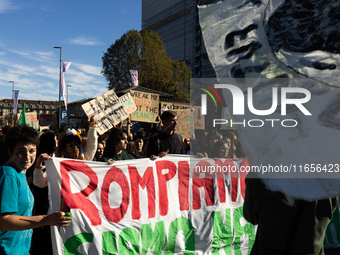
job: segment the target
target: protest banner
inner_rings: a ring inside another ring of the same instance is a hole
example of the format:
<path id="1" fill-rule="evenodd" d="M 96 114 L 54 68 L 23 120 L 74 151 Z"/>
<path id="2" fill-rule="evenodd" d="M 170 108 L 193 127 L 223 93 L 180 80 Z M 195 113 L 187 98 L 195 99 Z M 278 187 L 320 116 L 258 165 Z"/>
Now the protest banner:
<path id="1" fill-rule="evenodd" d="M 100 162 L 84 161 L 61 158 L 52 158 L 45 161 L 49 185 L 49 203 L 51 211 L 57 211 L 70 205 L 72 214 L 72 222 L 69 227 L 52 227 L 53 254 L 201 254 L 249 254 L 255 239 L 255 227 L 244 219 L 242 208 L 245 192 L 245 178 L 246 172 L 241 170 L 249 167 L 247 160 L 233 161 L 229 159 L 207 159 L 203 160 L 184 155 L 169 155 L 163 158 L 153 161 L 145 159 L 118 161 L 113 165 L 108 165 Z"/>
<path id="2" fill-rule="evenodd" d="M 129 117 L 129 115 L 113 90 L 110 90 L 104 94 L 82 105 L 82 107 L 88 117 L 96 116 L 98 120 L 98 124 L 95 130 L 100 134 L 104 133 L 113 127 L 113 125 L 116 125 L 125 119 Z"/>
<path id="3" fill-rule="evenodd" d="M 159 114 L 159 95 L 157 94 L 143 92 L 139 91 L 135 91 L 131 90 L 130 92 L 133 99 L 137 108 L 137 110 L 132 114 L 131 119 L 132 121 L 145 122 L 152 123 L 156 123 L 155 119 Z"/>

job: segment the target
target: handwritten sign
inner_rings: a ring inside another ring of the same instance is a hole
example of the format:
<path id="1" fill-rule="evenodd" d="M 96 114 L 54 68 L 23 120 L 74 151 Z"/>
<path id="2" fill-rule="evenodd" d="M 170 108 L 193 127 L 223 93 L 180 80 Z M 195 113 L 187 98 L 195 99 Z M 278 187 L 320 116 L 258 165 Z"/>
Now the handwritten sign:
<path id="1" fill-rule="evenodd" d="M 161 106 L 161 109 L 174 110 L 179 110 L 190 109 L 190 105 L 188 104 L 174 103 L 164 102 L 160 102 Z"/>
<path id="2" fill-rule="evenodd" d="M 119 97 L 119 100 L 121 104 L 122 104 L 125 110 L 128 114 L 130 114 L 137 110 L 137 108 L 134 102 L 134 100 L 129 92 Z"/>
<path id="3" fill-rule="evenodd" d="M 159 114 L 159 96 L 158 94 L 148 93 L 137 91 L 130 91 L 132 97 L 136 106 L 137 110 L 132 113 L 131 120 L 134 121 L 142 122 L 155 123 L 155 119 Z"/>
<path id="4" fill-rule="evenodd" d="M 104 94 L 82 105 L 82 107 L 88 117 L 96 116 L 98 120 L 98 124 L 95 130 L 100 134 L 104 133 L 113 127 L 113 125 L 116 125 L 125 119 L 129 117 L 129 115 L 122 104 L 120 100 L 117 96 L 114 91 L 110 90 Z"/>
<path id="5" fill-rule="evenodd" d="M 190 136 L 192 133 L 193 125 L 192 118 L 190 112 L 190 110 L 178 110 L 176 111 L 177 115 L 177 120 L 176 133 L 180 134 L 183 138 L 190 138 Z"/>
<path id="6" fill-rule="evenodd" d="M 205 127 L 205 118 L 204 118 L 205 116 L 201 114 L 201 107 L 198 106 L 194 106 L 194 111 L 192 113 L 194 121 L 194 129 L 203 129 L 204 131 Z"/>
<path id="7" fill-rule="evenodd" d="M 26 117 L 27 125 L 30 125 L 37 130 L 38 130 L 38 126 L 37 113 L 35 112 L 28 112 L 30 113 L 26 113 Z"/>
<path id="8" fill-rule="evenodd" d="M 56 126 L 56 116 L 53 114 L 40 114 L 38 120 L 39 118 L 39 122 L 40 126 L 46 126 L 51 125 L 51 126 L 55 124 Z"/>

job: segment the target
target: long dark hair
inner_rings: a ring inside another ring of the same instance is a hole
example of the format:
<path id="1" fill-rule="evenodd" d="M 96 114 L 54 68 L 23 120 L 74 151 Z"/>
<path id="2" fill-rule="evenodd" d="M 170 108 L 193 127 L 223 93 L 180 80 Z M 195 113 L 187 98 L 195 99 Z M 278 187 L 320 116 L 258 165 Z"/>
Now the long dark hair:
<path id="1" fill-rule="evenodd" d="M 213 147 L 211 155 L 214 159 L 215 157 L 217 158 L 221 157 L 219 155 L 219 150 L 222 145 L 227 144 L 227 142 L 222 140 L 220 140 L 216 142 Z"/>
<path id="2" fill-rule="evenodd" d="M 47 131 L 40 136 L 40 141 L 37 155 L 39 155 L 43 153 L 46 153 L 51 156 L 55 150 L 56 148 L 56 144 L 55 140 L 56 134 L 52 131 Z"/>
<path id="3" fill-rule="evenodd" d="M 126 134 L 126 131 L 120 128 L 113 128 L 110 132 L 108 139 L 106 141 L 106 146 L 105 150 L 108 151 L 110 151 L 116 153 L 115 150 L 115 146 L 121 142 L 124 138 L 124 134 Z M 105 154 L 105 151 L 104 152 Z"/>

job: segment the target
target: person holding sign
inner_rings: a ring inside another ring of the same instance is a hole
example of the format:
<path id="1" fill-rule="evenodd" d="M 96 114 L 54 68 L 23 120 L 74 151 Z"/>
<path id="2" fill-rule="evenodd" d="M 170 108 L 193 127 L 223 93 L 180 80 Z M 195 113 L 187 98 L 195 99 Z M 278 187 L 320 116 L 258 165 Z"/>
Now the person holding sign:
<path id="1" fill-rule="evenodd" d="M 68 129 L 62 133 L 59 139 L 60 146 L 58 147 L 57 154 L 58 157 L 61 157 L 86 160 L 92 160 L 96 152 L 97 148 L 97 134 L 95 128 L 98 122 L 96 117 L 92 116 L 89 120 L 89 129 L 87 137 L 86 147 L 84 148 L 81 147 L 81 136 L 79 132 L 74 129 Z"/>
<path id="2" fill-rule="evenodd" d="M 148 147 L 148 154 L 147 152 L 148 157 L 157 156 L 163 157 L 168 154 L 185 154 L 183 140 L 181 136 L 175 133 L 176 128 L 177 124 L 177 114 L 173 111 L 169 110 L 163 112 L 161 116 L 161 120 L 163 124 L 164 128 L 162 132 L 150 138 L 150 141 Z"/>
<path id="3" fill-rule="evenodd" d="M 56 212 L 46 215 L 42 215 L 32 216 L 34 199 L 26 180 L 26 171 L 35 161 L 37 150 L 37 146 L 39 143 L 39 134 L 34 128 L 24 125 L 19 125 L 12 128 L 7 135 L 5 139 L 5 147 L 9 157 L 8 163 L 0 167 L 0 254 L 29 254 L 29 250 L 31 245 L 32 229 L 46 225 L 61 226 L 66 227 L 71 221 L 64 218 L 65 212 Z"/>
<path id="4" fill-rule="evenodd" d="M 86 160 L 92 160 L 96 152 L 98 143 L 97 138 L 97 134 L 95 129 L 97 122 L 97 118 L 93 116 L 89 121 L 89 128 L 86 147 L 83 149 L 81 146 L 81 136 L 76 130 L 72 129 L 68 129 L 63 132 L 60 136 L 59 141 L 59 145 L 57 151 L 57 156 L 66 158 Z M 43 171 L 45 167 L 43 164 L 44 160 L 49 160 L 49 155 L 45 153 L 39 155 L 37 160 L 35 169 L 33 173 L 33 184 L 38 187 L 41 188 L 47 187 L 48 183 L 47 176 L 46 172 Z"/>

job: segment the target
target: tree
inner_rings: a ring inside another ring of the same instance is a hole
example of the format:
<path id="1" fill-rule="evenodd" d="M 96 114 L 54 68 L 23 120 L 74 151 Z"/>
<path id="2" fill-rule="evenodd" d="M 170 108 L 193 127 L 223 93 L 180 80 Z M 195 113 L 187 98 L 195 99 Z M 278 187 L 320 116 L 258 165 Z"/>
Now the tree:
<path id="1" fill-rule="evenodd" d="M 105 52 L 102 58 L 103 64 L 103 68 L 102 73 L 106 78 L 109 83 L 108 85 L 108 89 L 122 90 L 129 87 L 131 82 L 130 70 L 138 70 L 138 65 L 140 58 L 142 40 L 141 36 L 137 30 L 131 30 L 126 33 L 118 40 L 108 48 L 107 52 Z"/>
<path id="2" fill-rule="evenodd" d="M 174 95 L 174 101 L 189 101 L 190 97 L 189 88 L 189 81 L 192 75 L 190 67 L 183 61 L 176 61 L 172 60 L 168 57 L 161 37 L 153 31 L 144 31 L 140 34 L 135 30 L 131 30 L 125 34 L 110 47 L 103 57 L 103 72 L 109 82 L 108 88 L 118 90 L 130 87 L 131 81 L 129 70 L 139 70 L 139 82 L 141 86 L 167 93 Z"/>

